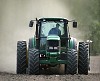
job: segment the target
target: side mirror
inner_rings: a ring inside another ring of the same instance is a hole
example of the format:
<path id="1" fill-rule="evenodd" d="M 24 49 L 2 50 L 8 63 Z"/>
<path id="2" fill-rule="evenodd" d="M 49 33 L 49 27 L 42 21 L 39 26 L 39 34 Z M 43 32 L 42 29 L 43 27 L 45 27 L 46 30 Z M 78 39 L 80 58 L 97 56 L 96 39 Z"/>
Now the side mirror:
<path id="1" fill-rule="evenodd" d="M 34 22 L 31 20 L 29 24 L 29 27 L 33 27 Z"/>
<path id="2" fill-rule="evenodd" d="M 77 22 L 74 21 L 73 24 L 73 28 L 77 28 Z"/>

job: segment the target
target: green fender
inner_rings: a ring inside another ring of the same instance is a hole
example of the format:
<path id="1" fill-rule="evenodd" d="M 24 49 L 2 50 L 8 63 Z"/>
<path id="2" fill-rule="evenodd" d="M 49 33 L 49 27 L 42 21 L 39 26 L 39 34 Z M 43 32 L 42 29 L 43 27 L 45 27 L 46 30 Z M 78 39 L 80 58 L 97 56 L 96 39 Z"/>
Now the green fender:
<path id="1" fill-rule="evenodd" d="M 33 40 L 33 47 L 36 47 L 36 37 L 34 35 Z"/>
<path id="2" fill-rule="evenodd" d="M 29 57 L 28 53 L 29 49 L 35 48 L 36 46 L 36 39 L 34 35 L 33 37 L 29 39 L 28 47 L 26 59 L 27 67 L 28 65 L 28 55 Z"/>
<path id="3" fill-rule="evenodd" d="M 76 49 L 77 51 L 77 45 L 76 38 L 71 37 L 70 41 L 69 42 L 69 49 Z"/>
<path id="4" fill-rule="evenodd" d="M 33 37 L 29 39 L 29 48 L 35 48 L 36 46 L 36 39 L 34 35 Z"/>

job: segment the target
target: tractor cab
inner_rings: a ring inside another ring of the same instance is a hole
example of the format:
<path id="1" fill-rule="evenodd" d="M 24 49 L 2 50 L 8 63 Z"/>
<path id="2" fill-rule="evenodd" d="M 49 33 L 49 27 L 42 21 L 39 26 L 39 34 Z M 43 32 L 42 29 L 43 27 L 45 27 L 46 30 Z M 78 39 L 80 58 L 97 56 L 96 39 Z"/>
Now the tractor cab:
<path id="1" fill-rule="evenodd" d="M 68 32 L 67 28 L 68 20 L 67 19 L 59 18 L 42 18 L 38 20 L 36 19 L 37 20 L 36 23 L 37 21 L 36 28 L 36 36 L 37 40 L 40 40 L 36 43 L 40 45 L 36 45 L 39 47 L 36 47 L 42 49 L 40 50 L 45 50 L 46 48 L 47 38 L 48 36 L 51 37 L 49 36 L 54 37 L 52 36 L 56 37 L 54 36 L 59 36 L 59 38 L 61 42 L 61 46 L 67 46 L 66 43 L 67 45 L 68 34 L 67 30 Z M 31 28 L 33 23 L 31 20 L 30 22 L 30 26 Z M 59 25 L 59 28 L 57 28 L 57 25 Z M 59 33 L 61 34 L 58 34 Z"/>
<path id="2" fill-rule="evenodd" d="M 52 45 L 51 49 L 58 48 L 58 47 L 54 44 L 59 43 L 56 45 L 61 46 L 66 45 L 67 41 L 68 40 L 66 40 L 68 36 L 66 35 L 68 35 L 67 32 L 67 22 L 68 24 L 67 20 L 63 19 L 54 19 L 56 18 L 52 19 L 50 18 L 46 18 L 44 19 L 40 19 L 38 25 L 39 23 L 39 27 L 38 27 L 40 31 L 39 32 L 38 34 L 40 39 L 39 44 L 40 42 L 40 46 L 39 46 L 41 50 L 45 50 L 48 46 L 49 45 L 48 42 L 53 44 L 49 44 Z M 65 39 L 66 41 L 64 45 L 63 43 L 65 42 L 63 40 Z M 60 43 L 58 42 L 61 42 L 61 45 L 57 45 Z M 59 27 L 56 26 L 59 25 Z"/>

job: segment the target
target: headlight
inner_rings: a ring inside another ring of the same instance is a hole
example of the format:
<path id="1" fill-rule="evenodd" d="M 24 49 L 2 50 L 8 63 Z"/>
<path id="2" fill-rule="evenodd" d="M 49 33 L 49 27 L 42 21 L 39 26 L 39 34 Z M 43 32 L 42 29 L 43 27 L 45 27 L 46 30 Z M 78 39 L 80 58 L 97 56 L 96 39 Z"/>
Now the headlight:
<path id="1" fill-rule="evenodd" d="M 49 49 L 53 49 L 53 47 L 49 47 Z"/>
<path id="2" fill-rule="evenodd" d="M 54 47 L 55 50 L 59 49 L 57 48 L 59 47 Z"/>
<path id="3" fill-rule="evenodd" d="M 60 48 L 57 47 L 49 47 L 48 49 L 52 50 L 52 49 L 56 50 Z"/>

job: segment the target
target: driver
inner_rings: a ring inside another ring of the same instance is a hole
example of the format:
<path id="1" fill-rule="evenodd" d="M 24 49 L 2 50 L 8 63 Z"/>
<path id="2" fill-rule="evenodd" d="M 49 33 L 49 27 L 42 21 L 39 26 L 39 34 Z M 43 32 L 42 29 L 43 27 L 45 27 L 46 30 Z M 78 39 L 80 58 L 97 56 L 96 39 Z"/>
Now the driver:
<path id="1" fill-rule="evenodd" d="M 61 32 L 59 28 L 60 25 L 57 23 L 55 28 L 53 28 L 49 31 L 48 35 L 56 35 L 61 36 Z"/>

